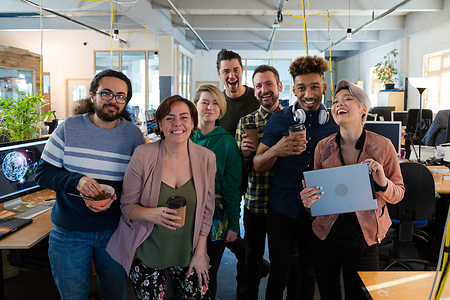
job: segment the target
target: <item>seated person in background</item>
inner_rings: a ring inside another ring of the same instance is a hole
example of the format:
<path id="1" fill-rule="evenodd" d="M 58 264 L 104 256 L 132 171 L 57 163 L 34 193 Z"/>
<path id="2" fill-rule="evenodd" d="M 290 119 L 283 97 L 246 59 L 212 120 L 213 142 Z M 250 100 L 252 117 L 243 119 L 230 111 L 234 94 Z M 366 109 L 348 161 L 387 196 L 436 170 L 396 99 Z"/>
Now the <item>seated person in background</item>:
<path id="1" fill-rule="evenodd" d="M 107 247 L 108 254 L 123 266 L 132 281 L 137 299 L 166 299 L 166 270 L 185 299 L 209 299 L 208 280 L 208 257 L 206 253 L 207 236 L 210 232 L 214 209 L 216 160 L 213 152 L 192 142 L 189 137 L 198 123 L 196 106 L 188 100 L 176 95 L 166 99 L 161 103 L 156 112 L 157 127 L 154 131 L 162 137 L 159 141 L 138 147 L 131 159 L 125 173 L 121 202 L 122 216 L 117 230 L 113 235 Z M 178 222 L 182 218 L 175 215 L 177 211 L 166 207 L 166 200 L 173 196 L 183 196 L 187 204 L 185 208 L 185 224 L 181 227 Z"/>
<path id="2" fill-rule="evenodd" d="M 315 169 L 329 168 L 360 163 L 368 163 L 374 181 L 378 206 L 376 210 L 359 211 L 352 213 L 336 214 L 316 217 L 313 222 L 312 227 L 314 234 L 310 235 L 310 251 L 313 263 L 321 299 L 341 299 L 340 274 L 342 269 L 344 281 L 345 299 L 364 299 L 365 297 L 359 284 L 357 271 L 375 271 L 379 269 L 378 245 L 385 235 L 391 224 L 386 202 L 394 204 L 402 200 L 405 190 L 395 148 L 388 139 L 369 131 L 363 129 L 370 101 L 365 92 L 345 79 L 338 83 L 331 110 L 334 120 L 340 127 L 339 132 L 320 141 L 315 149 L 314 164 Z M 307 210 L 322 196 L 321 187 L 306 187 L 300 193 L 303 204 Z"/>
<path id="3" fill-rule="evenodd" d="M 426 146 L 436 146 L 442 144 L 446 142 L 447 131 L 448 119 L 448 115 L 450 112 L 450 110 L 440 110 L 437 114 L 422 141 Z"/>

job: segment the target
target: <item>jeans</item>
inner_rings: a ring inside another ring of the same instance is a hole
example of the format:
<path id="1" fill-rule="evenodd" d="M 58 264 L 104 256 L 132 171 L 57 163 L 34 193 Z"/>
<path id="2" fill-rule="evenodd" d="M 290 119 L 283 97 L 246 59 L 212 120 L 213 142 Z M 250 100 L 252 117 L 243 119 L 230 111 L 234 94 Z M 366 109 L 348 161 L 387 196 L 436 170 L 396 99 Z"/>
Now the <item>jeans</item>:
<path id="1" fill-rule="evenodd" d="M 269 204 L 268 208 L 267 221 L 269 256 L 271 264 L 271 268 L 267 286 L 265 299 L 278 300 L 282 300 L 284 290 L 289 280 L 291 268 L 291 263 L 293 259 L 295 246 L 298 245 L 298 286 L 296 299 L 312 300 L 314 298 L 315 284 L 315 279 L 314 272 L 308 247 L 309 236 L 312 232 L 311 225 L 311 221 L 306 213 L 298 219 L 291 218 L 277 212 Z"/>
<path id="2" fill-rule="evenodd" d="M 360 280 L 357 271 L 377 271 L 379 267 L 378 245 L 367 246 L 365 249 L 348 249 L 334 243 L 326 239 L 322 241 L 315 234 L 311 234 L 310 241 L 310 245 L 317 282 L 320 294 L 322 300 L 340 300 L 341 296 L 340 275 L 342 266 L 343 279 L 344 283 L 345 299 L 367 299 L 361 287 Z"/>
<path id="3" fill-rule="evenodd" d="M 54 225 L 49 236 L 49 257 L 53 276 L 62 300 L 73 300 L 77 299 L 84 300 L 88 298 L 90 282 L 90 265 L 93 258 L 97 274 L 98 288 L 103 300 L 112 299 L 127 299 L 126 286 L 126 273 L 122 266 L 113 259 L 110 256 L 106 251 L 106 246 L 115 229 L 99 232 L 90 232 L 70 231 Z"/>

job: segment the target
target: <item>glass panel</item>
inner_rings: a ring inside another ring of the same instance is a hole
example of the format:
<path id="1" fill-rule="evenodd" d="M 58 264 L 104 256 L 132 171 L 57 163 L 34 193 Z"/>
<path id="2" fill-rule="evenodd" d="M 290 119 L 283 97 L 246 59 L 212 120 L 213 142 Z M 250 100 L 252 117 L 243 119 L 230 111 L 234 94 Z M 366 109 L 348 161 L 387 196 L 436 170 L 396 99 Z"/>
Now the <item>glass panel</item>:
<path id="1" fill-rule="evenodd" d="M 186 99 L 191 100 L 191 73 L 192 59 L 188 58 L 187 59 L 187 65 L 186 80 Z"/>
<path id="2" fill-rule="evenodd" d="M 50 94 L 50 75 L 43 75 L 43 94 Z"/>
<path id="3" fill-rule="evenodd" d="M 132 97 L 129 106 L 138 106 L 141 113 L 145 112 L 146 108 L 145 103 L 145 86 L 146 82 L 145 77 L 145 52 L 122 52 L 122 71 L 130 80 L 132 84 Z"/>
<path id="4" fill-rule="evenodd" d="M 268 65 L 268 60 L 256 60 L 248 59 L 246 60 L 247 64 L 246 77 L 243 79 L 244 83 L 242 84 L 249 86 L 249 87 L 253 87 L 253 85 L 252 78 L 254 69 L 258 66 L 264 64 Z"/>
<path id="5" fill-rule="evenodd" d="M 183 71 L 183 56 L 180 52 L 179 57 L 179 66 L 178 83 L 178 94 L 181 95 L 182 95 L 182 91 Z"/>
<path id="6" fill-rule="evenodd" d="M 149 101 L 149 109 L 157 109 L 160 103 L 160 99 L 159 78 L 159 59 L 155 57 L 155 52 L 149 52 L 148 57 L 148 75 L 149 93 L 148 97 Z"/>
<path id="7" fill-rule="evenodd" d="M 88 86 L 84 85 L 73 85 L 72 88 L 72 101 L 77 101 L 83 99 L 85 99 L 89 97 L 88 88 Z"/>
<path id="8" fill-rule="evenodd" d="M 17 89 L 26 93 L 33 93 L 33 71 L 21 70 L 16 69 L 0 68 L 0 97 L 4 97 L 8 98 L 17 97 Z"/>
<path id="9" fill-rule="evenodd" d="M 95 74 L 107 69 L 111 69 L 111 59 L 110 52 L 95 52 Z M 119 70 L 119 55 L 117 52 L 113 52 L 113 70 Z"/>
<path id="10" fill-rule="evenodd" d="M 273 67 L 275 67 L 276 68 L 280 76 L 280 80 L 283 86 L 282 92 L 279 93 L 279 97 L 280 103 L 284 107 L 288 107 L 290 103 L 291 97 L 291 76 L 289 72 L 289 68 L 291 63 L 291 60 L 274 60 L 272 61 Z"/>

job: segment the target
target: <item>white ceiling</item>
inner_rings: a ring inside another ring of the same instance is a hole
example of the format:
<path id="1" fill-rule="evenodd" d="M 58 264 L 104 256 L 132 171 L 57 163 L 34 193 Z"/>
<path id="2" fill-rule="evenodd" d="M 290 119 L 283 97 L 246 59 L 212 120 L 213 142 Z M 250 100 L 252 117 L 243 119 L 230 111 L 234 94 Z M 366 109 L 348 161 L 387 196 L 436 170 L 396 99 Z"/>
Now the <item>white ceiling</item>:
<path id="1" fill-rule="evenodd" d="M 395 35 L 404 28 L 406 15 L 412 12 L 439 11 L 443 9 L 444 0 L 310 0 L 149 0 L 121 0 L 109 2 L 70 0 L 42 0 L 43 7 L 99 30 L 109 32 L 110 25 L 111 3 L 114 11 L 114 19 L 119 29 L 132 28 L 143 28 L 147 25 L 148 29 L 160 35 L 168 34 L 173 36 L 176 42 L 191 50 L 200 49 L 267 50 L 282 50 L 305 49 L 305 37 L 308 50 L 326 50 L 329 44 L 328 19 L 325 15 L 329 14 L 331 42 L 334 53 L 342 53 L 359 50 L 364 43 L 371 43 L 375 48 L 380 37 L 391 34 Z M 11 30 L 35 30 L 40 28 L 39 8 L 29 4 L 39 4 L 40 0 L 0 0 L 0 29 Z M 43 29 L 80 29 L 82 25 L 73 23 L 44 9 Z M 365 24 L 403 3 L 393 12 L 366 27 L 360 28 Z M 361 28 L 351 40 L 343 39 L 349 26 L 353 29 Z M 278 27 L 273 28 L 279 7 L 284 18 Z M 307 16 L 305 24 L 302 17 L 293 17 L 303 15 L 303 4 Z M 182 16 L 177 15 L 173 6 Z M 306 27 L 306 36 L 302 35 Z M 191 32 L 190 26 L 196 33 Z M 271 46 L 271 35 L 273 42 Z"/>

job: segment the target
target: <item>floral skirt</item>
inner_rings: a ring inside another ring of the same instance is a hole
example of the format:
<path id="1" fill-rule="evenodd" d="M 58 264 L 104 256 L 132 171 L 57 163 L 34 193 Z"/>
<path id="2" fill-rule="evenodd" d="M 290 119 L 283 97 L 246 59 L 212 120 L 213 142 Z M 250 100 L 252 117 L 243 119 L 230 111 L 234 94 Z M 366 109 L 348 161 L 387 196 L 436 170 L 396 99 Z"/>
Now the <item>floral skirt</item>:
<path id="1" fill-rule="evenodd" d="M 131 267 L 130 276 L 136 295 L 137 299 L 152 300 L 157 300 L 166 299 L 166 269 L 156 269 L 145 266 L 140 259 L 134 259 Z M 169 267 L 167 270 L 181 294 L 183 299 L 210 299 L 210 294 L 208 288 L 204 284 L 202 288 L 199 288 L 197 275 L 193 269 L 189 278 L 186 278 L 188 267 Z"/>

